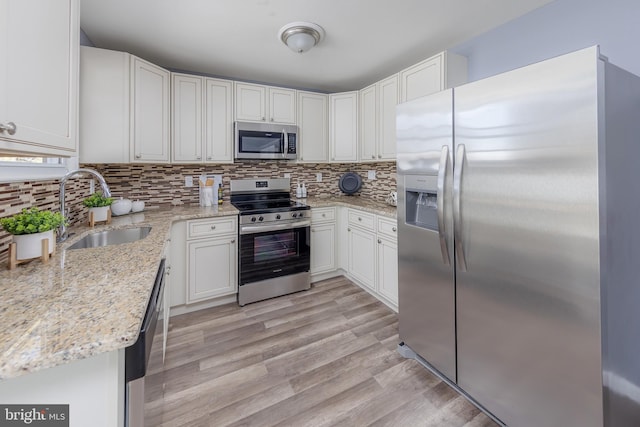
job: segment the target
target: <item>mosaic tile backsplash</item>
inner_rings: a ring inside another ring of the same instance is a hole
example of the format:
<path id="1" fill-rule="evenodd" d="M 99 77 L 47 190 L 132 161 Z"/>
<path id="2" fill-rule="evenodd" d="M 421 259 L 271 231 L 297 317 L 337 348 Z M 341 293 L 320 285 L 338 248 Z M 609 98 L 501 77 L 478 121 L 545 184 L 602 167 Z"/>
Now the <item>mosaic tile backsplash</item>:
<path id="1" fill-rule="evenodd" d="M 360 192 L 351 197 L 364 197 L 384 201 L 390 192 L 396 190 L 396 162 L 385 162 L 361 164 L 297 164 L 284 161 L 243 161 L 232 164 L 213 165 L 110 164 L 89 164 L 81 166 L 95 169 L 103 174 L 114 196 L 143 200 L 149 206 L 197 204 L 199 199 L 198 175 L 223 175 L 224 200 L 229 202 L 229 182 L 234 179 L 253 178 L 282 178 L 286 172 L 291 174 L 292 194 L 295 197 L 295 188 L 298 182 L 306 184 L 308 196 L 338 196 L 342 194 L 338 186 L 339 177 L 346 172 L 357 172 L 362 178 L 363 184 Z M 54 180 L 28 182 L 0 183 L 0 217 L 10 216 L 26 207 L 37 206 L 43 209 L 59 210 L 59 182 Z M 89 179 L 79 178 L 67 182 L 67 197 L 66 204 L 71 225 L 86 220 L 86 210 L 81 203 L 82 199 L 89 195 Z M 7 255 L 7 250 L 12 237 L 0 229 L 0 262 L 5 262 Z M 189 188 L 184 185 L 186 176 L 193 176 L 194 186 Z M 367 179 L 368 171 L 376 171 L 376 180 Z M 322 173 L 322 182 L 316 182 L 316 173 Z"/>

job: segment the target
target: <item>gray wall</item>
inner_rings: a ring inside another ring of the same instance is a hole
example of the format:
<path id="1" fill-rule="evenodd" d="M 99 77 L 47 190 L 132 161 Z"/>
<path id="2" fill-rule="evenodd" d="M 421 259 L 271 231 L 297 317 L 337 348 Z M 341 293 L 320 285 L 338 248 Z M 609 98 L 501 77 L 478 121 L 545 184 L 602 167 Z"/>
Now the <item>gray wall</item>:
<path id="1" fill-rule="evenodd" d="M 637 50 L 640 39 L 640 0 L 556 0 L 515 20 L 514 20 L 454 47 L 449 50 L 468 57 L 469 69 L 469 80 L 473 81 L 586 47 L 599 44 L 601 53 L 608 57 L 610 62 L 640 76 L 640 55 Z"/>

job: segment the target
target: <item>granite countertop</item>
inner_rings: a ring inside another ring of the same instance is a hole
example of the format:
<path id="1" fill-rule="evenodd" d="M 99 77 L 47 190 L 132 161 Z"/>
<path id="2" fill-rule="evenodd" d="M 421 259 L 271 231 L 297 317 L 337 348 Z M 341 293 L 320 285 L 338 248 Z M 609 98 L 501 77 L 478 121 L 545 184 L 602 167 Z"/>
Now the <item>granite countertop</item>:
<path id="1" fill-rule="evenodd" d="M 0 323 L 3 329 L 0 339 L 0 381 L 101 353 L 128 347 L 136 341 L 154 282 L 158 267 L 168 241 L 172 222 L 181 220 L 233 215 L 239 212 L 227 202 L 220 207 L 176 207 L 168 209 L 150 209 L 145 212 L 114 217 L 111 224 L 97 226 L 93 229 L 86 226 L 72 227 L 68 231 L 75 234 L 56 248 L 56 253 L 46 265 L 36 260 L 8 271 L 5 265 L 0 266 Z M 153 228 L 146 238 L 131 243 L 79 250 L 64 250 L 89 232 L 149 224 Z"/>
<path id="2" fill-rule="evenodd" d="M 310 197 L 298 200 L 314 208 L 340 205 L 355 208 L 389 218 L 396 218 L 397 207 L 386 203 L 357 196 L 335 196 L 333 197 Z"/>
<path id="3" fill-rule="evenodd" d="M 102 353 L 127 347 L 135 342 L 145 313 L 159 263 L 164 253 L 170 234 L 171 224 L 176 221 L 238 214 L 238 210 L 228 203 L 208 208 L 194 206 L 175 207 L 166 209 L 149 209 L 143 212 L 113 218 L 110 225 L 98 225 L 93 229 L 86 226 L 70 227 L 69 232 L 74 234 L 65 242 L 56 248 L 56 253 L 46 265 L 36 260 L 11 270 L 0 265 L 0 324 L 4 327 L 0 339 L 0 381 Z M 153 228 L 146 238 L 132 243 L 77 250 L 65 249 L 90 232 L 143 225 L 149 225 Z M 396 208 L 385 203 L 355 196 L 338 196 L 329 198 L 311 197 L 299 200 L 312 207 L 341 206 L 352 207 L 391 218 L 396 217 Z"/>

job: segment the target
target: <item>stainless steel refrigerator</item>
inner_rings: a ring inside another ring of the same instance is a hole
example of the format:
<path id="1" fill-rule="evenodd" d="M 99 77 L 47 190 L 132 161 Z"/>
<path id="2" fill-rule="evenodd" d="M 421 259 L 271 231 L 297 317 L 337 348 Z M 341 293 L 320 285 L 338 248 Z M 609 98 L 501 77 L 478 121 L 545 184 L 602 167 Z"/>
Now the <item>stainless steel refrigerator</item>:
<path id="1" fill-rule="evenodd" d="M 609 63 L 594 46 L 397 106 L 398 177 L 399 329 L 404 354 L 418 354 L 418 358 L 506 425 L 517 427 L 553 427 L 640 426 L 640 186 L 640 78 Z"/>

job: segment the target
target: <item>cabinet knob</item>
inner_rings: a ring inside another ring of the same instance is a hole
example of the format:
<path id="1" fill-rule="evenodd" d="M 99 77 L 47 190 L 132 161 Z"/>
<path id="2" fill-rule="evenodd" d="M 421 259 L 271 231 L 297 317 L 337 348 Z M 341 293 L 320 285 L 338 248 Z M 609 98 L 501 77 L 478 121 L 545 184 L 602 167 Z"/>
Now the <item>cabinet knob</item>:
<path id="1" fill-rule="evenodd" d="M 234 244 L 235 243 L 235 239 L 234 239 L 229 242 L 232 244 Z"/>
<path id="2" fill-rule="evenodd" d="M 332 161 L 335 161 L 335 157 L 332 157 Z"/>
<path id="3" fill-rule="evenodd" d="M 315 229 L 311 229 L 311 232 L 316 232 L 316 230 Z"/>
<path id="4" fill-rule="evenodd" d="M 378 158 L 382 158 L 382 156 L 380 155 L 378 155 Z"/>
<path id="5" fill-rule="evenodd" d="M 140 159 L 142 157 L 140 156 L 142 155 L 139 154 L 135 155 L 136 160 L 137 159 Z"/>
<path id="6" fill-rule="evenodd" d="M 264 121 L 265 121 L 265 117 L 262 117 L 261 120 Z"/>
<path id="7" fill-rule="evenodd" d="M 207 156 L 207 160 L 212 160 L 212 157 L 211 156 Z"/>
<path id="8" fill-rule="evenodd" d="M 212 225 L 210 229 L 213 230 L 215 230 L 216 226 L 214 225 Z"/>
<path id="9" fill-rule="evenodd" d="M 199 160 L 201 159 L 201 156 L 196 156 L 196 159 Z"/>
<path id="10" fill-rule="evenodd" d="M 377 240 L 378 244 L 381 244 L 382 243 L 381 239 L 379 239 Z"/>
<path id="11" fill-rule="evenodd" d="M 375 155 L 370 156 L 373 158 L 371 159 L 375 159 Z"/>
<path id="12" fill-rule="evenodd" d="M 271 117 L 270 120 L 272 123 L 274 121 L 273 117 Z"/>
<path id="13" fill-rule="evenodd" d="M 0 123 L 0 132 L 6 132 L 10 135 L 14 135 L 16 131 L 17 127 L 14 122 L 8 122 L 6 123 Z"/>
<path id="14" fill-rule="evenodd" d="M 303 157 L 300 157 L 301 162 L 303 159 Z"/>
<path id="15" fill-rule="evenodd" d="M 326 217 L 326 214 L 324 213 L 323 212 L 322 217 Z"/>
<path id="16" fill-rule="evenodd" d="M 348 228 L 348 232 L 351 232 L 351 230 L 352 229 Z"/>
<path id="17" fill-rule="evenodd" d="M 396 227 L 392 227 L 392 231 L 395 232 L 397 231 L 397 228 Z"/>
<path id="18" fill-rule="evenodd" d="M 358 221 L 362 221 L 362 218 L 360 217 L 358 217 Z"/>

